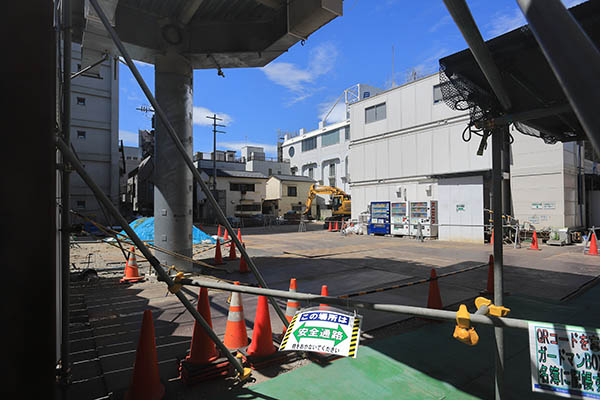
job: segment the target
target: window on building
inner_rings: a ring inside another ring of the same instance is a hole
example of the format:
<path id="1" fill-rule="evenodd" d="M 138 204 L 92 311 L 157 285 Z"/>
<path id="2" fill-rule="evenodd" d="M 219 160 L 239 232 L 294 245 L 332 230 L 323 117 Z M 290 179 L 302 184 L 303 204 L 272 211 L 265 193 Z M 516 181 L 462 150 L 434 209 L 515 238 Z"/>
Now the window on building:
<path id="1" fill-rule="evenodd" d="M 339 142 L 339 130 L 334 130 L 323 134 L 321 140 L 323 148 L 324 147 L 336 144 L 340 143 Z"/>
<path id="2" fill-rule="evenodd" d="M 80 71 L 81 69 L 81 64 L 77 64 L 77 71 Z"/>
<path id="3" fill-rule="evenodd" d="M 133 158 L 131 156 L 127 156 L 126 158 L 127 160 L 131 160 Z"/>
<path id="4" fill-rule="evenodd" d="M 77 208 L 85 208 L 86 206 L 86 201 L 84 200 L 77 200 L 76 203 Z"/>
<path id="5" fill-rule="evenodd" d="M 335 177 L 336 175 L 336 171 L 335 164 L 333 163 L 329 165 L 329 177 Z"/>
<path id="6" fill-rule="evenodd" d="M 294 157 L 295 151 L 294 147 L 292 146 L 290 146 L 288 150 L 288 153 L 290 157 Z"/>
<path id="7" fill-rule="evenodd" d="M 80 139 L 86 139 L 86 131 L 80 130 L 78 130 L 77 133 L 77 138 Z"/>
<path id="8" fill-rule="evenodd" d="M 309 168 L 308 169 L 308 175 L 310 178 L 314 178 L 314 169 L 315 168 L 311 167 Z"/>
<path id="9" fill-rule="evenodd" d="M 290 197 L 296 197 L 297 195 L 297 187 L 295 186 L 288 186 L 287 189 L 287 196 Z"/>
<path id="10" fill-rule="evenodd" d="M 296 175 L 296 174 L 298 170 L 298 168 L 296 167 L 292 167 L 290 170 L 292 175 Z"/>
<path id="11" fill-rule="evenodd" d="M 317 146 L 317 136 L 313 137 L 302 140 L 302 152 L 309 151 L 316 148 Z"/>
<path id="12" fill-rule="evenodd" d="M 272 170 L 270 167 L 268 170 L 268 175 L 271 176 L 272 174 Z"/>
<path id="13" fill-rule="evenodd" d="M 433 103 L 435 104 L 441 102 L 443 99 L 443 97 L 441 89 L 441 84 L 438 84 L 433 86 Z"/>
<path id="14" fill-rule="evenodd" d="M 382 103 L 377 105 L 369 107 L 365 109 L 365 123 L 369 123 L 382 120 L 386 118 L 386 103 Z"/>
<path id="15" fill-rule="evenodd" d="M 329 180 L 329 186 L 335 187 L 336 185 L 336 178 L 334 177 L 330 177 Z"/>
<path id="16" fill-rule="evenodd" d="M 77 97 L 77 105 L 85 105 L 86 103 L 86 99 L 83 97 Z"/>
<path id="17" fill-rule="evenodd" d="M 345 140 L 350 140 L 350 126 L 346 126 L 345 129 Z"/>
<path id="18" fill-rule="evenodd" d="M 245 212 L 252 211 L 258 211 L 258 212 L 262 211 L 262 208 L 260 203 L 254 203 L 252 204 L 246 204 L 236 205 L 235 210 L 238 211 L 247 211 Z"/>
<path id="19" fill-rule="evenodd" d="M 230 191 L 249 192 L 254 192 L 255 190 L 255 184 L 243 183 L 230 183 Z"/>

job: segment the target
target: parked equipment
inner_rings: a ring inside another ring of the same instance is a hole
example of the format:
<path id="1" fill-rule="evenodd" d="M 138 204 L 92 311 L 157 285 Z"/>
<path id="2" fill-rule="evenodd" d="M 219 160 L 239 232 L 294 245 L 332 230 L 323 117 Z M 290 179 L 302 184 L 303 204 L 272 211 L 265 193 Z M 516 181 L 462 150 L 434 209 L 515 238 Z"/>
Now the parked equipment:
<path id="1" fill-rule="evenodd" d="M 329 221 L 342 221 L 351 217 L 351 201 L 350 196 L 342 190 L 336 187 L 312 184 L 309 190 L 308 196 L 303 214 L 307 214 L 310 212 L 311 206 L 317 194 L 327 194 L 331 196 L 332 216 L 325 219 L 325 228 Z"/>

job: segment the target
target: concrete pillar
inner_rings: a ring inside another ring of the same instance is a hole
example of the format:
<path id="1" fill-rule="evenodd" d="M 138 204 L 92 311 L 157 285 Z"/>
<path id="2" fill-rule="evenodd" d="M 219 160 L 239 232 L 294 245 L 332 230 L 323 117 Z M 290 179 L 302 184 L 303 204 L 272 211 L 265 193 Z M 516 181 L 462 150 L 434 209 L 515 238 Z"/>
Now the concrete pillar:
<path id="1" fill-rule="evenodd" d="M 188 257 L 192 258 L 192 216 L 193 180 L 192 175 L 180 155 L 161 121 L 157 117 L 155 131 L 154 188 L 155 245 Z M 173 126 L 191 158 L 193 147 L 193 85 L 193 70 L 188 60 L 174 52 L 157 57 L 155 65 L 155 93 L 157 101 L 166 114 L 168 119 Z M 155 254 L 161 263 L 171 266 L 175 265 L 180 270 L 188 272 L 192 271 L 192 264 L 170 255 L 156 251 Z"/>

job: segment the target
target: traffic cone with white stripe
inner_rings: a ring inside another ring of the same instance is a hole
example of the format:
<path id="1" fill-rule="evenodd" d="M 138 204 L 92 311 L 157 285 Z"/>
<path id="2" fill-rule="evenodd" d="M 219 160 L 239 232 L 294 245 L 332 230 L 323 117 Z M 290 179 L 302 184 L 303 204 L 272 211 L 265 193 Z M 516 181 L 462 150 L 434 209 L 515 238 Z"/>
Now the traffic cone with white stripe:
<path id="1" fill-rule="evenodd" d="M 298 310 L 299 308 L 299 302 L 294 299 L 288 299 L 285 314 L 288 323 L 290 322 Z M 296 278 L 292 278 L 290 281 L 289 292 L 292 293 L 296 293 L 297 286 L 296 282 Z M 285 335 L 286 328 L 284 325 L 283 329 L 282 336 Z"/>
<path id="2" fill-rule="evenodd" d="M 248 340 L 241 295 L 239 292 L 232 292 L 224 340 L 225 346 L 230 349 L 238 349 L 248 345 Z M 236 281 L 234 284 L 239 285 L 240 283 Z"/>
<path id="3" fill-rule="evenodd" d="M 221 225 L 219 225 L 218 228 L 217 237 L 220 238 L 222 233 L 221 230 Z"/>
<path id="4" fill-rule="evenodd" d="M 135 248 L 133 245 L 130 250 L 129 258 L 127 260 L 124 273 L 126 275 L 119 281 L 122 283 L 132 283 L 142 281 L 144 278 L 139 275 L 138 267 L 135 254 Z"/>

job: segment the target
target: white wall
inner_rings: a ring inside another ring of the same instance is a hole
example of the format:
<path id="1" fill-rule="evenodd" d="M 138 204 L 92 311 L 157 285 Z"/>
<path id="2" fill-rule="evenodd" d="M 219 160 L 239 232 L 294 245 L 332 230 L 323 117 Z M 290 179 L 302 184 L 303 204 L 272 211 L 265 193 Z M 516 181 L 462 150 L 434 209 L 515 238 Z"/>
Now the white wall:
<path id="1" fill-rule="evenodd" d="M 329 185 L 329 164 L 336 164 L 336 173 L 335 186 L 343 190 L 348 193 L 351 190 L 345 177 L 346 173 L 346 158 L 348 155 L 350 140 L 345 140 L 345 134 L 344 127 L 349 126 L 349 122 L 344 121 L 335 124 L 327 125 L 323 128 L 306 133 L 287 140 L 282 145 L 284 159 L 290 159 L 290 168 L 296 167 L 298 171 L 296 175 L 301 175 L 308 176 L 308 166 L 312 166 L 314 170 L 313 178 L 318 181 L 322 181 L 323 185 Z M 322 147 L 321 135 L 332 130 L 341 128 L 339 138 L 339 143 L 333 145 Z M 302 152 L 302 140 L 317 136 L 317 147 L 311 150 Z M 290 157 L 290 147 L 294 147 L 294 155 Z M 323 177 L 323 171 L 327 172 Z M 328 199 L 328 196 L 322 198 Z"/>
<path id="2" fill-rule="evenodd" d="M 72 118 L 71 129 L 71 141 L 80 159 L 94 180 L 110 198 L 114 204 L 118 204 L 119 188 L 120 155 L 118 145 L 118 69 L 111 59 L 102 63 L 99 68 L 100 79 L 83 75 L 78 76 L 72 80 L 71 109 Z M 86 200 L 86 209 L 79 209 L 83 214 L 95 216 L 99 222 L 107 222 L 97 202 L 87 187 L 77 175 L 73 174 L 71 180 L 71 203 L 75 205 L 77 200 Z M 72 73 L 76 72 L 81 61 L 80 45 L 73 43 L 72 66 Z M 85 97 L 85 105 L 77 104 L 77 97 Z M 78 131 L 85 131 L 85 139 L 78 139 Z"/>
<path id="3" fill-rule="evenodd" d="M 267 176 L 278 174 L 279 175 L 283 174 L 288 176 L 290 173 L 290 162 L 281 162 L 264 160 L 252 160 L 250 161 L 246 161 L 246 171 L 260 172 Z"/>
<path id="4" fill-rule="evenodd" d="M 483 204 L 483 176 L 470 176 L 465 177 L 440 179 L 438 183 L 438 193 L 439 221 L 440 225 L 454 225 L 452 226 L 440 226 L 438 231 L 439 239 L 444 240 L 484 243 L 484 230 L 482 226 L 477 227 L 457 226 L 458 225 L 483 225 L 484 221 Z"/>
<path id="5" fill-rule="evenodd" d="M 565 227 L 565 195 L 563 171 L 564 165 L 564 155 L 563 144 L 559 143 L 551 145 L 544 143 L 541 139 L 517 133 L 513 133 L 514 141 L 512 147 L 511 184 L 511 190 L 514 216 L 522 222 L 528 221 L 540 229 L 544 227 Z"/>

